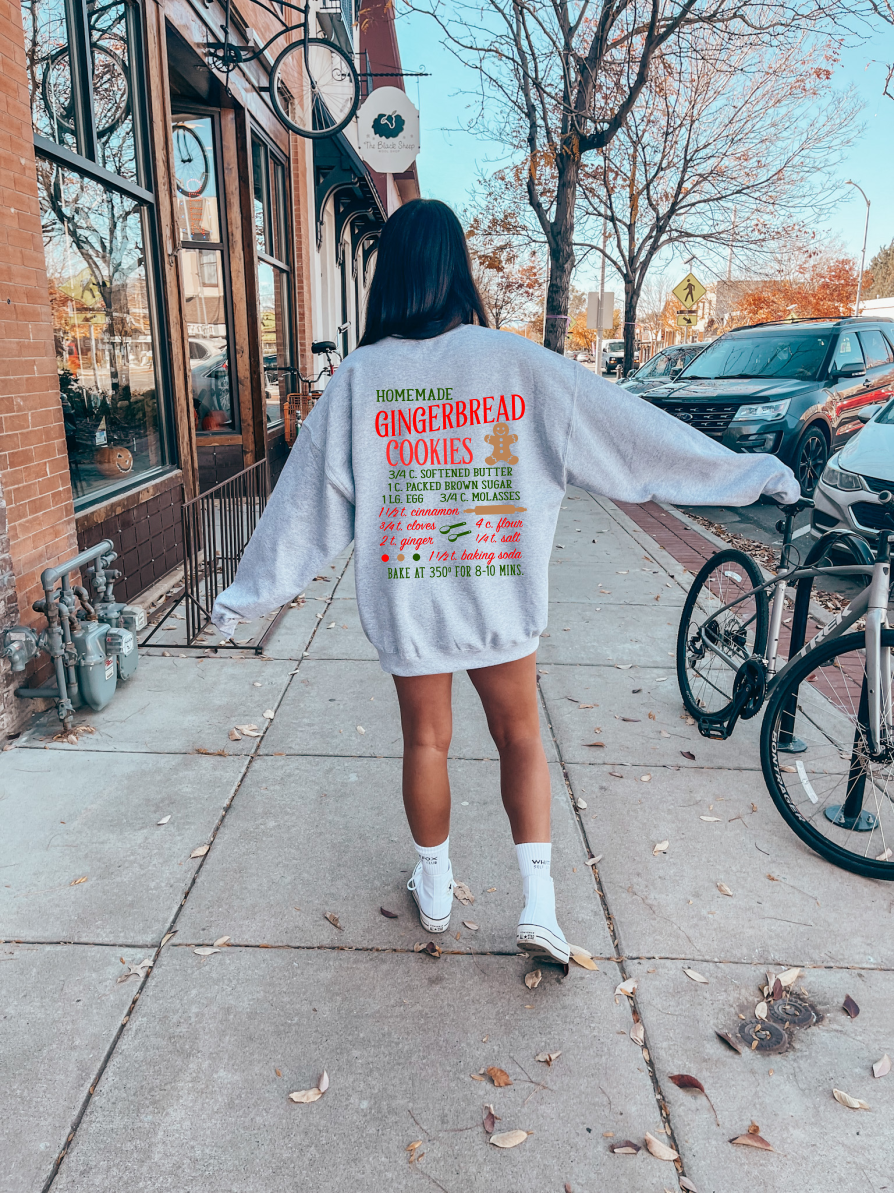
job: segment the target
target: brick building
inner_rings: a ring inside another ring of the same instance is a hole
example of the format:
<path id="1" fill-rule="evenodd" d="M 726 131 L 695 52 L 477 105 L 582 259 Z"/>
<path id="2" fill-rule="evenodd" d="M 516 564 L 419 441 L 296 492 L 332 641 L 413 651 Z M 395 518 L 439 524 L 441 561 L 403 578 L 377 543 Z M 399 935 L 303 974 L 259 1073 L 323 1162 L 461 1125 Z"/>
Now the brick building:
<path id="1" fill-rule="evenodd" d="M 40 594 L 40 572 L 107 536 L 115 543 L 126 576 L 118 595 L 130 601 L 173 569 L 182 557 L 180 511 L 184 501 L 265 458 L 275 475 L 285 456 L 286 397 L 325 363 L 310 347 L 314 341 L 334 341 L 343 355 L 355 345 L 378 232 L 390 210 L 419 193 L 415 167 L 398 176 L 375 174 L 359 158 L 354 119 L 335 135 L 327 104 L 308 94 L 300 52 L 289 55 L 271 88 L 270 69 L 286 45 L 299 41 L 295 6 L 247 0 L 230 3 L 229 41 L 254 59 L 224 69 L 207 44 L 220 38 L 228 7 L 217 0 L 146 0 L 0 0 L 0 315 L 4 350 L 0 362 L 0 475 L 7 525 L 0 537 L 0 614 L 4 623 L 42 621 L 29 610 Z M 380 83 L 402 86 L 392 4 L 380 0 L 310 0 L 308 20 L 316 56 L 354 62 L 363 98 Z M 8 733 L 18 714 L 4 660 L 0 728 Z M 282 117 L 312 133 L 296 136 Z"/>

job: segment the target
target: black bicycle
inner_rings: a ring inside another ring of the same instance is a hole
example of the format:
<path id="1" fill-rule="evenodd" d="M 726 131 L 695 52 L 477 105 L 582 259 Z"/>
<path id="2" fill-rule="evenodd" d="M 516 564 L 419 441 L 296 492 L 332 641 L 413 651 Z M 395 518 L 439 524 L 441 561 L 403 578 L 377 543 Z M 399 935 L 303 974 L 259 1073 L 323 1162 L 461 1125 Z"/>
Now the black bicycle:
<path id="1" fill-rule="evenodd" d="M 209 61 L 229 75 L 234 67 L 261 59 L 275 42 L 288 35 L 299 34 L 297 39 L 284 46 L 269 71 L 269 87 L 261 89 L 269 93 L 270 102 L 282 124 L 298 136 L 314 139 L 333 136 L 347 126 L 356 113 L 360 100 L 360 81 L 351 56 L 332 41 L 309 36 L 309 3 L 298 5 L 285 0 L 277 0 L 277 9 L 287 9 L 301 14 L 302 19 L 295 25 L 282 28 L 257 49 L 234 45 L 230 39 L 229 2 L 226 23 L 222 26 L 223 40 L 208 42 L 206 48 Z M 260 0 L 252 1 L 279 20 L 282 14 Z"/>
<path id="2" fill-rule="evenodd" d="M 677 641 L 676 668 L 683 703 L 705 738 L 728 739 L 738 721 L 754 717 L 765 708 L 760 744 L 763 775 L 774 803 L 790 827 L 812 849 L 841 868 L 866 876 L 894 881 L 894 689 L 892 683 L 894 632 L 887 621 L 891 584 L 890 552 L 894 534 L 880 531 L 874 555 L 867 541 L 857 534 L 834 530 L 818 539 L 801 565 L 792 565 L 794 515 L 815 503 L 806 497 L 791 506 L 780 506 L 785 517 L 776 525 L 783 537 L 778 573 L 766 581 L 749 555 L 730 548 L 710 558 L 695 578 L 683 608 Z M 808 642 L 809 607 L 814 580 L 820 576 L 859 578 L 866 585 L 845 610 L 836 615 Z M 854 564 L 823 564 L 834 553 L 844 552 Z M 789 631 L 787 662 L 779 659 L 785 630 Z M 894 510 L 893 493 L 882 492 L 880 502 Z"/>

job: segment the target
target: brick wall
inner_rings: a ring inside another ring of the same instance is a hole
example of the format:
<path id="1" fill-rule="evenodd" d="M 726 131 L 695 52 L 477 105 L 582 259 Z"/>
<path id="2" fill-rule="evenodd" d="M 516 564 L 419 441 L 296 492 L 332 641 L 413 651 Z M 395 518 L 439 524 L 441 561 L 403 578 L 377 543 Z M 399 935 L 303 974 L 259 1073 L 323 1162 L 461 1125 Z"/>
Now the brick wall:
<path id="1" fill-rule="evenodd" d="M 39 572 L 77 550 L 75 526 L 44 259 L 20 5 L 14 0 L 0 0 L 0 344 L 0 477 L 8 509 L 9 544 L 22 620 L 35 622 L 43 620 L 29 609 L 33 600 L 40 598 Z"/>
<path id="2" fill-rule="evenodd" d="M 0 345 L 0 481 L 5 502 L 0 511 L 0 630 L 17 619 L 42 627 L 44 618 L 31 610 L 32 602 L 42 596 L 38 578 L 43 569 L 78 551 L 58 382 L 42 239 L 21 14 L 18 0 L 0 0 Z M 44 678 L 37 660 L 24 676 L 13 677 L 5 661 L 0 666 L 0 738 L 19 728 L 34 707 L 13 699 L 12 690 L 19 683 Z"/>

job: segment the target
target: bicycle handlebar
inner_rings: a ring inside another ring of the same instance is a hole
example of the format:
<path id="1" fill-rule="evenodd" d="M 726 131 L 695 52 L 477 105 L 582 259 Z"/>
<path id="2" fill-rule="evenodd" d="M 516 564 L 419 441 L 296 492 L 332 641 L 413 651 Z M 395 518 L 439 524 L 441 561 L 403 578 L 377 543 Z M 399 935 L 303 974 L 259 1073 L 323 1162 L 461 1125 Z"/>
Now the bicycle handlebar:
<path id="1" fill-rule="evenodd" d="M 787 516 L 794 516 L 806 509 L 810 509 L 814 508 L 815 504 L 814 500 L 806 496 L 802 496 L 794 503 L 787 504 L 777 501 L 776 503 L 781 511 Z"/>

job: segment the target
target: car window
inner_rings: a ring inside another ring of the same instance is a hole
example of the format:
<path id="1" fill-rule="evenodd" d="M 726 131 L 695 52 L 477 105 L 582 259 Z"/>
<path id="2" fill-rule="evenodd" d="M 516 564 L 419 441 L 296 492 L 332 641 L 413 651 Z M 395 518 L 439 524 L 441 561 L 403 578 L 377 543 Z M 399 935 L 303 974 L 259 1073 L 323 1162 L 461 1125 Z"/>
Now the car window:
<path id="1" fill-rule="evenodd" d="M 890 363 L 894 360 L 891 349 L 881 332 L 877 330 L 865 330 L 858 333 L 859 338 L 865 358 L 866 367 L 870 368 Z"/>
<path id="2" fill-rule="evenodd" d="M 874 422 L 889 425 L 894 425 L 894 399 L 876 415 Z"/>
<path id="3" fill-rule="evenodd" d="M 865 361 L 856 335 L 845 331 L 841 336 L 835 352 L 833 363 L 836 367 L 843 364 L 858 363 L 862 365 Z"/>
<path id="4" fill-rule="evenodd" d="M 780 378 L 810 380 L 817 378 L 831 342 L 831 336 L 822 334 L 793 332 L 787 334 L 727 335 L 711 344 L 684 369 L 680 379 L 755 378 Z"/>

